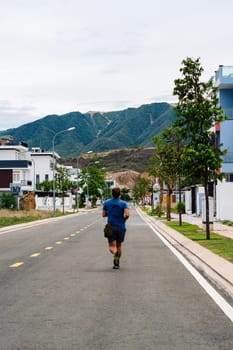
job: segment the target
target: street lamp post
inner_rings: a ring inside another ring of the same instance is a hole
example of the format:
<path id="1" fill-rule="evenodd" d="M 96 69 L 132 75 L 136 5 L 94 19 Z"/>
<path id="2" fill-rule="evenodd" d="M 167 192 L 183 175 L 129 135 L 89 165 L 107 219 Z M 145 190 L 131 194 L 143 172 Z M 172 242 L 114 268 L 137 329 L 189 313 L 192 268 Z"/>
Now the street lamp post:
<path id="1" fill-rule="evenodd" d="M 55 189 L 55 140 L 56 136 L 64 132 L 74 131 L 75 127 L 70 127 L 70 128 L 62 130 L 54 134 L 52 141 L 52 145 L 53 159 L 53 216 L 55 216 L 56 212 L 56 198 Z"/>
<path id="2" fill-rule="evenodd" d="M 77 190 L 75 196 L 76 194 L 76 207 L 78 213 L 79 210 L 79 193 L 78 195 L 79 187 L 79 177 L 78 162 L 78 158 L 77 161 Z"/>
<path id="3" fill-rule="evenodd" d="M 89 168 L 89 163 L 87 166 L 87 194 L 86 205 L 88 208 L 89 196 L 89 189 L 88 182 L 89 170 L 88 166 Z M 91 150 L 86 153 L 89 154 L 93 153 L 93 151 Z"/>

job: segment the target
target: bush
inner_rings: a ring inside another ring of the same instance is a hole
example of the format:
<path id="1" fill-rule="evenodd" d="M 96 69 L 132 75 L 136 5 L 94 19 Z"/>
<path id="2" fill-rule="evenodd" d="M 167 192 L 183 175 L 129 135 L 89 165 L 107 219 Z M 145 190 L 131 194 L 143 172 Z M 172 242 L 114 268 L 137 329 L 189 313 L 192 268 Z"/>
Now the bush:
<path id="1" fill-rule="evenodd" d="M 159 204 L 157 204 L 156 208 L 151 211 L 150 214 L 152 216 L 158 216 L 160 208 Z M 161 213 L 160 213 L 162 217 L 165 213 L 164 208 L 161 208 Z"/>
<path id="2" fill-rule="evenodd" d="M 174 208 L 175 212 L 177 213 L 181 212 L 183 215 L 185 212 L 185 203 L 183 202 L 179 203 L 178 202 Z M 180 208 L 180 212 L 179 210 Z"/>
<path id="3" fill-rule="evenodd" d="M 13 194 L 9 192 L 4 192 L 0 194 L 0 208 L 3 209 L 13 209 L 17 208 L 17 204 L 15 196 L 13 196 Z"/>

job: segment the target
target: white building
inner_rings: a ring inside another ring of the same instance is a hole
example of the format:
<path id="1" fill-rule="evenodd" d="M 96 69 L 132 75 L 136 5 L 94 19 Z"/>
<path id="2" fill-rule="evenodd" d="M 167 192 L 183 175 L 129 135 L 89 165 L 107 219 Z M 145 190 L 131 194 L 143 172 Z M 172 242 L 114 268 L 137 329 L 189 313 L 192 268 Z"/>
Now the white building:
<path id="1" fill-rule="evenodd" d="M 53 168 L 56 164 L 57 160 L 61 157 L 55 152 L 44 152 L 42 149 L 34 147 L 36 148 L 32 148 L 32 152 L 30 152 L 30 156 L 33 162 L 34 170 L 34 179 L 35 185 L 40 183 L 46 180 L 51 181 L 49 180 L 53 180 Z"/>
<path id="2" fill-rule="evenodd" d="M 216 129 L 217 141 L 219 144 L 223 144 L 223 149 L 227 149 L 227 154 L 223 156 L 223 160 L 222 167 L 220 171 L 225 174 L 225 178 L 223 182 L 218 181 L 216 188 L 216 216 L 217 220 L 228 220 L 233 221 L 233 213 L 232 209 L 233 199 L 233 140 L 232 136 L 233 130 L 233 66 L 226 66 L 220 65 L 215 73 L 215 84 L 218 88 L 218 92 L 219 102 L 221 107 L 224 111 L 227 116 L 227 120 L 216 125 Z"/>
<path id="3" fill-rule="evenodd" d="M 45 152 L 39 148 L 33 148 L 30 152 L 27 145 L 22 143 L 16 145 L 11 142 L 5 143 L 0 144 L 0 192 L 8 192 L 10 191 L 17 196 L 21 196 L 26 193 L 31 192 L 36 192 L 36 185 L 46 180 L 53 180 L 55 173 L 56 162 L 61 157 L 55 152 Z M 36 200 L 36 208 L 41 209 L 52 210 L 53 206 L 51 203 L 53 199 L 52 193 L 42 199 L 37 193 Z M 65 210 L 68 210 L 72 208 L 72 199 L 70 197 L 65 199 Z M 56 198 L 56 208 L 62 209 L 61 199 Z M 69 167 L 70 173 L 73 173 L 72 169 Z M 75 172 L 77 173 L 77 168 Z"/>
<path id="4" fill-rule="evenodd" d="M 36 191 L 36 184 L 37 184 L 46 180 L 53 180 L 53 166 L 56 162 L 59 157 L 58 153 L 49 152 L 45 152 L 39 148 L 33 148 L 32 151 L 33 152 L 29 151 L 27 145 L 23 144 L 17 145 L 10 144 L 8 145 L 0 145 L 0 191 L 7 191 L 11 190 L 12 186 L 19 187 L 21 192 Z"/>
<path id="5" fill-rule="evenodd" d="M 19 190 L 24 191 L 30 191 L 34 190 L 34 179 L 33 174 L 34 168 L 32 159 L 28 150 L 27 145 L 23 144 L 17 145 L 5 144 L 0 146 L 0 191 L 9 191 L 13 188 L 17 193 Z"/>

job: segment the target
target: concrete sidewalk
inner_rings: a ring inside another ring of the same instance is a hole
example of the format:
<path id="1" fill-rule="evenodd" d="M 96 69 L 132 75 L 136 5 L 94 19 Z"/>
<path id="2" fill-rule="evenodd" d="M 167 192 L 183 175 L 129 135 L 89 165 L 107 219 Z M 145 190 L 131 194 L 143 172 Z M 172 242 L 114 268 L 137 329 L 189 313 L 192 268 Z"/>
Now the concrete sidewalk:
<path id="1" fill-rule="evenodd" d="M 223 224 L 219 222 L 214 222 L 213 225 L 213 230 L 210 230 L 216 233 L 232 239 L 233 239 L 233 227 L 226 225 Z M 182 214 L 182 221 L 185 222 L 192 224 L 197 225 L 202 228 L 203 226 L 202 221 L 202 217 L 194 215 L 192 215 Z M 172 213 L 172 219 L 179 220 L 179 218 L 178 214 L 176 214 Z"/>
<path id="2" fill-rule="evenodd" d="M 230 262 L 214 253 L 197 243 L 187 238 L 183 235 L 168 226 L 160 220 L 156 220 L 154 217 L 146 215 L 141 210 L 141 214 L 146 217 L 146 221 L 152 225 L 156 230 L 160 234 L 173 246 L 202 274 L 219 290 L 227 297 L 232 305 L 233 307 L 233 263 Z M 217 233 L 233 239 L 233 228 L 216 222 L 214 225 L 213 231 Z M 202 226 L 202 218 L 190 215 L 183 214 L 182 217 L 182 221 L 197 225 Z M 172 219 L 178 220 L 178 215 L 172 213 Z"/>

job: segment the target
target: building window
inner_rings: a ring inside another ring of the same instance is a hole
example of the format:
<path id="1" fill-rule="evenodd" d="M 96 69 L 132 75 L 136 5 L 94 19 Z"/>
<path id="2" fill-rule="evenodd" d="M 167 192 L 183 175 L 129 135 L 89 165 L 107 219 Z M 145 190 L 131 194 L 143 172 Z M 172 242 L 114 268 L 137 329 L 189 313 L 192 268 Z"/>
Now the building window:
<path id="1" fill-rule="evenodd" d="M 225 174 L 226 176 L 226 182 L 233 182 L 233 173 L 227 173 Z"/>
<path id="2" fill-rule="evenodd" d="M 47 174 L 45 174 L 45 180 L 48 181 L 49 179 L 49 175 Z"/>
<path id="3" fill-rule="evenodd" d="M 13 181 L 14 183 L 17 182 L 15 183 L 20 182 L 20 171 L 13 171 Z"/>
<path id="4" fill-rule="evenodd" d="M 39 184 L 40 182 L 40 175 L 38 174 L 36 174 L 36 184 Z"/>

